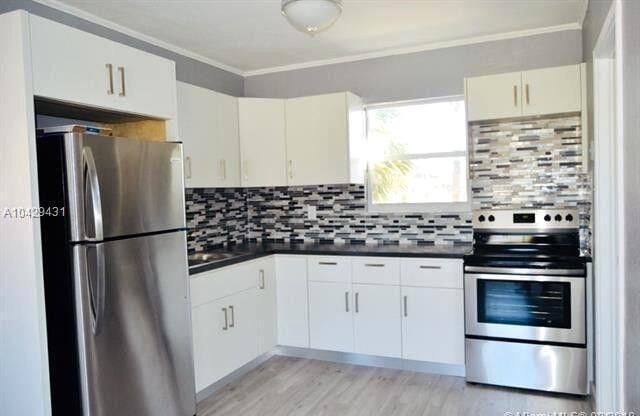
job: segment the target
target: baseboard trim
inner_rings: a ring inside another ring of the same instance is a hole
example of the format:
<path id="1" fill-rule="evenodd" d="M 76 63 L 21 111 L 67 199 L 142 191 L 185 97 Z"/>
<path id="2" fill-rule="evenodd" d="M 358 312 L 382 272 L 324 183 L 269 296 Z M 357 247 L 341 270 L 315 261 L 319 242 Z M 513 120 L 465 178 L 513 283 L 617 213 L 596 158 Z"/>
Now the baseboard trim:
<path id="1" fill-rule="evenodd" d="M 275 354 L 271 351 L 256 358 L 224 377 L 201 390 L 196 395 L 196 401 L 199 403 L 222 389 L 227 385 L 239 379 L 271 358 Z"/>
<path id="2" fill-rule="evenodd" d="M 465 377 L 465 366 L 461 365 L 416 361 L 397 358 L 373 356 L 361 354 L 340 352 L 285 346 L 277 346 L 271 352 L 276 355 L 304 358 L 341 363 L 386 368 L 445 375 Z"/>

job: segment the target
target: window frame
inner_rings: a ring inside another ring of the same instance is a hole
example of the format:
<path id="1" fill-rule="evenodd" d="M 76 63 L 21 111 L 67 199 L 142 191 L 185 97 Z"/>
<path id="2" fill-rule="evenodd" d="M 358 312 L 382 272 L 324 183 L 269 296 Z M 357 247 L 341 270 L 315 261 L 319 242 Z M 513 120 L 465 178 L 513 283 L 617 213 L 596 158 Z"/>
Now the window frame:
<path id="1" fill-rule="evenodd" d="M 365 106 L 366 141 L 369 141 L 369 123 L 368 110 L 376 109 L 443 102 L 458 101 L 465 103 L 465 151 L 459 151 L 428 153 L 417 153 L 398 158 L 398 160 L 406 160 L 465 156 L 466 164 L 466 182 L 467 188 L 466 201 L 460 202 L 420 203 L 403 203 L 377 204 L 373 203 L 371 175 L 371 160 L 367 156 L 366 165 L 365 186 L 367 203 L 366 208 L 369 213 L 393 213 L 410 214 L 433 213 L 455 213 L 471 211 L 471 188 L 469 158 L 469 139 L 467 114 L 464 94 L 446 96 L 391 102 L 369 104 Z"/>

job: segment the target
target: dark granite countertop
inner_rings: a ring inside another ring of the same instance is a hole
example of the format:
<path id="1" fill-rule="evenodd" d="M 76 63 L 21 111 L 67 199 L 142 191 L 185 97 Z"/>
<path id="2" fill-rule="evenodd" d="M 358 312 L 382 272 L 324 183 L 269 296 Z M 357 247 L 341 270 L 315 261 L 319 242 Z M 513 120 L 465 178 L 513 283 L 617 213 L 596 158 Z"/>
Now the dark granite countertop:
<path id="1" fill-rule="evenodd" d="M 207 251 L 206 253 L 217 254 L 223 254 L 226 258 L 198 265 L 190 261 L 189 274 L 191 275 L 270 255 L 275 254 L 327 255 L 352 256 L 404 257 L 418 257 L 453 258 L 461 259 L 472 251 L 472 245 L 359 245 L 337 244 L 300 244 L 270 243 L 268 244 L 253 244 L 241 245 Z"/>

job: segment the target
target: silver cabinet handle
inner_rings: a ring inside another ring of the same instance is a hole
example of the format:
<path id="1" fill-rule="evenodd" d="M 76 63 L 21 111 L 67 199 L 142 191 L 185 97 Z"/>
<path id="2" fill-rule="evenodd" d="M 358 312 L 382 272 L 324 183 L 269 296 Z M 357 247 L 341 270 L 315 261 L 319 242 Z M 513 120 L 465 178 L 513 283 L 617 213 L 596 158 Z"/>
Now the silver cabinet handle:
<path id="1" fill-rule="evenodd" d="M 192 175 L 192 171 L 191 158 L 190 156 L 186 156 L 185 159 L 185 175 L 187 179 L 191 179 Z"/>
<path id="2" fill-rule="evenodd" d="M 86 211 L 86 199 L 88 195 L 90 196 L 92 209 L 94 236 L 87 235 L 86 212 L 84 214 L 85 223 L 83 232 L 87 240 L 92 241 L 102 241 L 104 236 L 103 229 L 101 194 L 99 180 L 95 161 L 92 150 L 88 147 L 82 148 L 82 154 L 84 177 L 84 197 L 85 201 L 82 208 Z"/>
<path id="3" fill-rule="evenodd" d="M 423 265 L 419 265 L 420 269 L 441 269 L 441 266 L 435 266 Z"/>
<path id="4" fill-rule="evenodd" d="M 246 160 L 245 159 L 243 163 L 244 179 L 247 180 L 248 180 L 248 172 L 249 174 L 248 161 Z"/>
<path id="5" fill-rule="evenodd" d="M 113 65 L 108 63 L 105 66 L 107 70 L 107 78 L 108 82 L 107 93 L 108 95 L 112 95 L 114 94 L 113 73 Z"/>
<path id="6" fill-rule="evenodd" d="M 220 164 L 221 166 L 221 176 L 223 180 L 225 180 L 227 179 L 226 168 L 226 160 L 224 159 L 222 159 Z"/>
<path id="7" fill-rule="evenodd" d="M 349 292 L 345 292 L 345 311 L 348 312 L 349 312 Z"/>
<path id="8" fill-rule="evenodd" d="M 529 105 L 530 103 L 529 85 L 530 84 L 526 84 L 525 86 L 525 90 L 526 104 Z"/>
<path id="9" fill-rule="evenodd" d="M 264 270 L 260 270 L 259 272 L 260 280 L 259 288 L 261 289 L 265 289 L 265 275 Z"/>
<path id="10" fill-rule="evenodd" d="M 359 313 L 359 294 L 357 291 L 355 294 L 355 312 L 358 313 Z"/>
<path id="11" fill-rule="evenodd" d="M 125 77 L 125 68 L 119 65 L 118 70 L 120 74 L 121 86 L 121 90 L 119 94 L 120 97 L 124 97 L 126 96 Z"/>
<path id="12" fill-rule="evenodd" d="M 227 309 L 225 306 L 222 310 L 224 314 L 224 325 L 222 329 L 224 330 L 228 330 L 229 327 L 228 322 L 228 316 Z"/>
<path id="13" fill-rule="evenodd" d="M 229 328 L 231 328 L 235 327 L 235 321 L 234 306 L 230 305 L 229 308 L 229 310 L 231 314 L 231 321 L 229 325 Z"/>
<path id="14" fill-rule="evenodd" d="M 385 267 L 385 264 L 381 264 L 372 263 L 368 264 L 365 264 L 366 267 Z"/>
<path id="15" fill-rule="evenodd" d="M 293 179 L 293 161 L 291 160 L 288 161 L 289 169 L 289 178 L 292 179 Z"/>
<path id="16" fill-rule="evenodd" d="M 337 265 L 337 262 L 325 262 L 321 261 L 317 263 L 320 265 L 330 265 L 334 266 Z"/>
<path id="17" fill-rule="evenodd" d="M 514 85 L 513 88 L 513 92 L 514 106 L 518 107 L 518 90 L 517 85 Z"/>
<path id="18" fill-rule="evenodd" d="M 407 305 L 408 301 L 408 297 L 406 296 L 404 296 L 403 299 L 403 308 L 404 316 L 407 317 L 408 315 L 408 309 Z"/>

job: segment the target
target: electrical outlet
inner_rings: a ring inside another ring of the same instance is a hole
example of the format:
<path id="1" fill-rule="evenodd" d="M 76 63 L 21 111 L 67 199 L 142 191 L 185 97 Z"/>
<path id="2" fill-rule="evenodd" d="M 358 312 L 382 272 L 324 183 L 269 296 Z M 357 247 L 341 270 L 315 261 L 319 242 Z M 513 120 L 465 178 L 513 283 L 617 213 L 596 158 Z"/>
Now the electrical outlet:
<path id="1" fill-rule="evenodd" d="M 313 205 L 307 205 L 307 217 L 309 220 L 313 220 L 317 219 L 317 207 Z"/>

